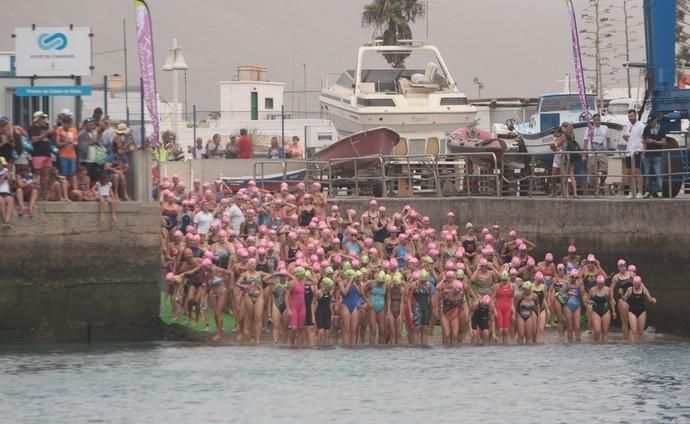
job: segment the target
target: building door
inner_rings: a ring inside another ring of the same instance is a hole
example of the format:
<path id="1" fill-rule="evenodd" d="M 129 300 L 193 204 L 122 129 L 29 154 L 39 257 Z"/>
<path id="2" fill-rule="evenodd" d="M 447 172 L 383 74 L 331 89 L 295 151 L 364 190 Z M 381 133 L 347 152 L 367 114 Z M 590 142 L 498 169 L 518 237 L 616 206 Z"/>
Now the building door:
<path id="1" fill-rule="evenodd" d="M 251 120 L 258 120 L 258 93 L 256 92 L 251 92 Z"/>
<path id="2" fill-rule="evenodd" d="M 33 113 L 40 110 L 49 115 L 51 119 L 57 118 L 50 115 L 49 105 L 50 107 L 49 97 L 45 96 L 28 97 L 18 96 L 13 93 L 12 104 L 12 119 L 13 123 L 28 128 L 32 123 L 32 117 Z"/>

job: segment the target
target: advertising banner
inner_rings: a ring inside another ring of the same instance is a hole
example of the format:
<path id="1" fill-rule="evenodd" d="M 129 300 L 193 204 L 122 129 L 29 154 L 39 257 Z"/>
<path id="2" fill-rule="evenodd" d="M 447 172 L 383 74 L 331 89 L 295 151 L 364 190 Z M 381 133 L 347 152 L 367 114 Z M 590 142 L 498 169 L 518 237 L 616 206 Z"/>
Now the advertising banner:
<path id="1" fill-rule="evenodd" d="M 91 32 L 90 27 L 40 27 L 33 28 L 16 28 L 14 33 L 15 37 L 16 67 L 16 75 L 23 77 L 37 76 L 42 77 L 52 77 L 87 76 L 91 74 Z"/>

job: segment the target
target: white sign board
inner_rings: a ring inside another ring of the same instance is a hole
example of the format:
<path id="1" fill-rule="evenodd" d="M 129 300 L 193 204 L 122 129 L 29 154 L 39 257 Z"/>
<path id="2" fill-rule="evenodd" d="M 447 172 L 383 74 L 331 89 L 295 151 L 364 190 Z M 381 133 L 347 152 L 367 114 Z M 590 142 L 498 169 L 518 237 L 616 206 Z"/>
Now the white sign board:
<path id="1" fill-rule="evenodd" d="M 91 29 L 87 27 L 36 27 L 34 28 L 15 28 L 16 76 L 37 76 L 41 77 L 72 76 L 85 76 L 91 74 Z"/>

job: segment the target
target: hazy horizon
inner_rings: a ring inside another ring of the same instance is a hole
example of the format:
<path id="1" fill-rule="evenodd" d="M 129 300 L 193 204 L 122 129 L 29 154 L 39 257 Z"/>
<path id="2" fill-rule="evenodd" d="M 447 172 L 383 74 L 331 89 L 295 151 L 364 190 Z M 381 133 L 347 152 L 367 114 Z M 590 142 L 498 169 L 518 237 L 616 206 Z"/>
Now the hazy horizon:
<path id="1" fill-rule="evenodd" d="M 361 28 L 361 11 L 370 0 L 294 0 L 290 1 L 260 0 L 238 4 L 217 0 L 194 2 L 178 0 L 149 0 L 153 23 L 158 90 L 163 99 L 170 100 L 172 89 L 171 74 L 160 70 L 173 39 L 177 38 L 189 67 L 188 76 L 188 101 L 203 110 L 219 109 L 218 81 L 232 79 L 237 65 L 255 64 L 268 66 L 269 80 L 287 82 L 286 90 L 303 90 L 304 68 L 306 63 L 307 90 L 318 90 L 325 73 L 338 73 L 353 66 L 358 46 L 371 39 L 372 30 Z M 562 89 L 564 75 L 572 71 L 570 32 L 567 10 L 563 1 L 545 0 L 520 1 L 498 0 L 473 1 L 467 0 L 429 0 L 429 42 L 439 48 L 456 82 L 469 97 L 477 97 L 477 87 L 471 81 L 477 76 L 483 84 L 482 97 L 532 97 Z M 11 35 L 15 27 L 61 25 L 91 26 L 95 35 L 93 45 L 95 70 L 92 77 L 85 78 L 84 83 L 100 83 L 104 74 L 124 74 L 123 52 L 106 53 L 123 47 L 122 18 L 127 20 L 128 73 L 130 86 L 138 84 L 138 63 L 134 23 L 134 10 L 132 1 L 110 2 L 99 0 L 86 3 L 74 0 L 53 1 L 43 0 L 9 1 L 11 13 L 0 16 L 0 50 L 15 50 Z M 413 26 L 414 39 L 425 39 L 426 23 L 423 18 Z M 633 60 L 644 60 L 644 48 L 633 50 Z M 587 0 L 575 0 L 579 14 Z M 312 92 L 309 103 L 313 105 L 318 94 Z M 180 102 L 184 96 L 180 77 Z"/>

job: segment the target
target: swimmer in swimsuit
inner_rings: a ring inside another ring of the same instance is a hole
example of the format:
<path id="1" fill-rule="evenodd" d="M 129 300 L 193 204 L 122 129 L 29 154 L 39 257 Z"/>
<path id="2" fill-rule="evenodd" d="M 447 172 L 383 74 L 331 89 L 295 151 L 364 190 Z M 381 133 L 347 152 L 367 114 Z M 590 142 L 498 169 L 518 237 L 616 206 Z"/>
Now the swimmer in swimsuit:
<path id="1" fill-rule="evenodd" d="M 351 347 L 355 345 L 355 339 L 356 333 L 359 323 L 359 310 L 364 302 L 362 294 L 363 291 L 361 281 L 362 276 L 360 271 L 354 271 L 351 267 L 342 271 L 341 278 L 342 278 L 340 292 L 342 299 L 341 311 L 340 315 L 343 329 L 343 345 Z"/>
<path id="2" fill-rule="evenodd" d="M 611 320 L 616 318 L 616 314 L 615 309 L 611 300 L 611 292 L 609 288 L 605 286 L 605 282 L 606 278 L 601 274 L 596 277 L 596 286 L 591 288 L 588 296 L 592 311 L 591 317 L 592 321 L 592 335 L 595 342 L 601 342 L 606 343 L 608 340 L 608 333 Z"/>
<path id="3" fill-rule="evenodd" d="M 636 275 L 633 279 L 631 288 L 630 286 L 623 297 L 629 305 L 628 319 L 630 327 L 630 341 L 640 341 L 646 325 L 646 307 L 645 302 L 656 304 L 657 300 L 652 296 L 647 288 L 643 284 L 640 276 Z"/>
<path id="4" fill-rule="evenodd" d="M 386 322 L 385 317 L 386 295 L 387 289 L 386 285 L 387 275 L 384 271 L 380 271 L 375 275 L 375 279 L 366 283 L 365 288 L 365 295 L 369 300 L 368 317 L 370 333 L 369 341 L 371 346 L 376 345 L 376 337 L 378 334 L 378 344 L 385 344 Z"/>
<path id="5" fill-rule="evenodd" d="M 386 298 L 386 314 L 388 325 L 388 342 L 397 345 L 400 343 L 403 315 L 402 311 L 403 299 L 405 299 L 405 288 L 403 284 L 403 275 L 397 271 L 387 283 Z"/>
<path id="6" fill-rule="evenodd" d="M 583 298 L 585 293 L 582 281 L 579 278 L 579 273 L 577 269 L 572 269 L 569 275 L 569 281 L 565 289 L 566 291 L 566 301 L 563 309 L 567 326 L 567 333 L 569 342 L 573 342 L 573 339 L 578 342 L 581 340 L 580 325 L 581 307 L 584 302 Z"/>
<path id="7" fill-rule="evenodd" d="M 533 290 L 533 284 L 529 281 L 525 281 L 522 286 L 522 294 L 515 299 L 515 309 L 517 313 L 518 343 L 525 343 L 527 344 L 536 343 L 537 324 L 537 320 L 541 312 L 539 303 L 539 299 L 537 295 Z"/>

